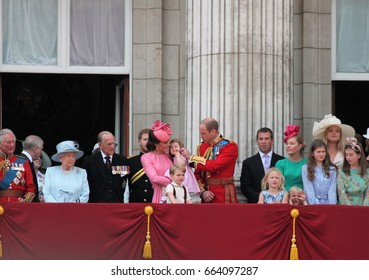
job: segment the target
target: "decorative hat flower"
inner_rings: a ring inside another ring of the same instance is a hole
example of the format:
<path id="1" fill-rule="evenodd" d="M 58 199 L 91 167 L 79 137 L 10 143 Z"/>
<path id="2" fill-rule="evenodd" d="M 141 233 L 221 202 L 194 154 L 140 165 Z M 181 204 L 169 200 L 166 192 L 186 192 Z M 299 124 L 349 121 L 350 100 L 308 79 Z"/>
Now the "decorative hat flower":
<path id="1" fill-rule="evenodd" d="M 284 133 L 285 137 L 283 141 L 285 142 L 290 138 L 299 134 L 300 126 L 298 125 L 288 125 L 285 132 Z"/>
<path id="2" fill-rule="evenodd" d="M 167 142 L 172 134 L 172 130 L 169 124 L 165 123 L 163 123 L 159 120 L 156 120 L 151 127 L 152 130 L 155 136 L 159 141 L 163 142 Z"/>

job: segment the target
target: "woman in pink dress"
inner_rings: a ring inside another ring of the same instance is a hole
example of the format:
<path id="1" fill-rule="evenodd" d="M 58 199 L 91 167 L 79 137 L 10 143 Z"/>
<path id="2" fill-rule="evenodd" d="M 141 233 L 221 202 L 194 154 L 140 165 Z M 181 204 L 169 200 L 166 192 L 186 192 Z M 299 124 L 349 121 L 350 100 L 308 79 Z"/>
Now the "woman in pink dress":
<path id="1" fill-rule="evenodd" d="M 170 177 L 165 176 L 165 172 L 169 169 L 172 164 L 172 161 L 169 156 L 169 143 L 172 132 L 170 125 L 166 123 L 161 123 L 159 119 L 153 123 L 153 124 L 149 132 L 149 138 L 148 142 L 146 146 L 149 152 L 141 156 L 141 162 L 147 176 L 152 184 L 154 191 L 152 202 L 157 203 L 166 202 L 166 186 L 172 181 Z"/>

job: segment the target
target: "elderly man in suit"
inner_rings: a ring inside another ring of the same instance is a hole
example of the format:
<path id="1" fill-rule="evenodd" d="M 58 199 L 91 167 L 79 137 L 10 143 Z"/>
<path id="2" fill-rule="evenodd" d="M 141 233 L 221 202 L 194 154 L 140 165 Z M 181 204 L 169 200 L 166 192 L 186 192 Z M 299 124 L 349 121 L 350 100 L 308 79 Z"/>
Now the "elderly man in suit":
<path id="1" fill-rule="evenodd" d="M 95 203 L 99 202 L 104 203 L 123 203 L 123 196 L 124 194 L 126 181 L 125 176 L 128 172 L 127 163 L 127 159 L 122 155 L 115 153 L 115 148 L 116 144 L 114 135 L 108 131 L 103 131 L 99 133 L 98 138 L 99 151 L 92 155 L 85 158 L 82 167 L 86 169 L 90 190 L 89 202 Z"/>
<path id="2" fill-rule="evenodd" d="M 258 129 L 256 137 L 256 142 L 259 148 L 259 152 L 253 156 L 250 157 L 244 160 L 242 166 L 242 170 L 240 179 L 241 185 L 241 190 L 243 194 L 247 199 L 248 203 L 257 203 L 259 195 L 261 191 L 261 181 L 265 175 L 265 171 L 271 167 L 274 167 L 277 161 L 284 158 L 283 156 L 277 154 L 272 151 L 272 147 L 274 142 L 273 131 L 266 127 Z"/>
<path id="3" fill-rule="evenodd" d="M 35 198 L 34 196 L 33 202 L 39 202 L 39 188 L 35 169 L 33 161 L 37 160 L 41 157 L 43 149 L 44 144 L 43 140 L 39 136 L 33 135 L 28 135 L 24 141 L 22 141 L 23 150 L 20 155 L 29 160 L 30 165 L 33 177 L 34 184 L 36 188 Z"/>

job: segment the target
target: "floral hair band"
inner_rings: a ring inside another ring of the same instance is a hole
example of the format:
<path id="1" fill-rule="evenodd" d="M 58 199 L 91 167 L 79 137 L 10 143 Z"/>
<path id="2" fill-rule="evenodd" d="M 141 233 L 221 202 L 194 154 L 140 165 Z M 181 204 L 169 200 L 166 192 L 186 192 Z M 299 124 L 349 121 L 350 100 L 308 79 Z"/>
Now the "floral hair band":
<path id="1" fill-rule="evenodd" d="M 348 138 L 346 138 L 346 141 L 345 146 L 348 147 L 357 152 L 361 152 L 361 148 L 359 144 L 358 145 L 358 140 L 356 138 L 352 137 Z"/>

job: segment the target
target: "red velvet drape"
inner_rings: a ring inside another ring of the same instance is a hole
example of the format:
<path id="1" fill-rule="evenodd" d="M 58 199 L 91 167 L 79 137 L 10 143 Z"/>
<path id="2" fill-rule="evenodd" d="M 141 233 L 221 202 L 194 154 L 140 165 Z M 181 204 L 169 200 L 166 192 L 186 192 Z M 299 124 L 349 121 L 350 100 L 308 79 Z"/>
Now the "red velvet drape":
<path id="1" fill-rule="evenodd" d="M 0 232 L 4 259 L 142 259 L 143 247 L 146 241 L 147 217 L 144 211 L 145 204 L 91 204 L 53 203 L 3 203 L 4 214 L 0 216 Z M 202 259 L 206 260 L 227 259 L 279 259 L 284 260 L 289 259 L 292 233 L 292 218 L 289 212 L 294 208 L 289 205 L 250 205 L 246 204 L 230 205 L 217 204 L 211 205 L 197 204 L 185 205 L 153 204 L 154 212 L 151 216 L 150 233 L 153 259 Z M 303 206 L 297 207 L 300 213 L 296 221 L 296 242 L 300 259 L 369 259 L 369 207 L 362 207 L 335 205 L 322 205 L 320 206 Z"/>

